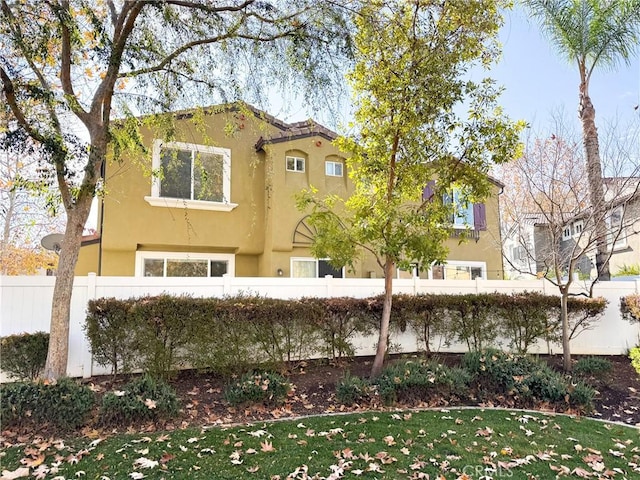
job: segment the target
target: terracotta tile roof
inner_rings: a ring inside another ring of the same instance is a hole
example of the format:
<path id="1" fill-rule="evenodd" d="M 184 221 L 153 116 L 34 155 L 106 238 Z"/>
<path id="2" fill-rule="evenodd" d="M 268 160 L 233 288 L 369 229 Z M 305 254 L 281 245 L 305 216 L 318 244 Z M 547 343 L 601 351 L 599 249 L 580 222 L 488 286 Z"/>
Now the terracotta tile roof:
<path id="1" fill-rule="evenodd" d="M 333 142 L 338 136 L 338 134 L 318 123 L 312 119 L 308 120 L 289 124 L 284 124 L 288 126 L 276 134 L 266 138 L 261 136 L 255 146 L 258 151 L 262 150 L 265 144 L 279 143 L 298 139 L 319 136 Z"/>

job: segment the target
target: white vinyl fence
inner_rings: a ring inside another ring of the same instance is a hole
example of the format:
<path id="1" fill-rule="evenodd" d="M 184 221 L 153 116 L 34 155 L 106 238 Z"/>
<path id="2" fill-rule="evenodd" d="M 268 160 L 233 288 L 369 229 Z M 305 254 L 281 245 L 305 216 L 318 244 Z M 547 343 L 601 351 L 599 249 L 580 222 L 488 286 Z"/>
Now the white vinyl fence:
<path id="1" fill-rule="evenodd" d="M 76 277 L 72 296 L 69 357 L 67 371 L 69 376 L 87 377 L 109 373 L 107 369 L 93 364 L 89 345 L 83 332 L 83 328 L 88 300 L 103 297 L 127 298 L 165 293 L 177 295 L 186 294 L 198 297 L 219 297 L 224 295 L 255 294 L 276 298 L 323 297 L 347 296 L 360 298 L 382 294 L 384 279 L 336 279 L 329 277 L 320 279 L 244 277 L 199 278 L 107 277 L 101 277 L 91 274 L 86 277 Z M 48 331 L 55 278 L 42 276 L 24 277 L 1 276 L 0 281 L 0 337 L 25 332 Z M 609 302 L 605 314 L 595 328 L 584 332 L 572 341 L 572 353 L 601 355 L 626 354 L 630 348 L 640 343 L 640 325 L 622 320 L 619 310 L 619 297 L 640 291 L 640 281 L 598 283 L 595 288 L 595 295 L 605 297 Z M 447 293 L 451 294 L 536 291 L 547 294 L 559 295 L 558 288 L 543 280 L 519 281 L 471 280 L 424 280 L 416 278 L 393 280 L 394 293 L 416 294 L 421 293 Z M 415 352 L 419 347 L 414 335 L 407 331 L 392 338 L 392 342 L 404 352 Z M 368 337 L 356 340 L 357 355 L 373 355 L 376 338 Z M 461 344 L 444 345 L 435 340 L 436 348 L 443 352 L 464 352 L 467 348 Z M 561 353 L 560 346 L 543 344 L 533 348 L 538 353 Z M 579 293 L 577 285 L 574 292 Z"/>

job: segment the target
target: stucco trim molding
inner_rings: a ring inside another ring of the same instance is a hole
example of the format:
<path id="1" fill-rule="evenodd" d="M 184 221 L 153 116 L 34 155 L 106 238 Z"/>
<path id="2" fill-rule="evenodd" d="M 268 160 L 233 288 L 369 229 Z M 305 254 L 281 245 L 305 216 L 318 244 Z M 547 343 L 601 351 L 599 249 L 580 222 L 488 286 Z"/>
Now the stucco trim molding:
<path id="1" fill-rule="evenodd" d="M 203 210 L 229 212 L 236 208 L 239 204 L 231 203 L 215 202 L 184 199 L 169 198 L 165 197 L 145 196 L 144 200 L 152 206 L 156 207 L 175 208 L 182 208 L 198 210 Z"/>

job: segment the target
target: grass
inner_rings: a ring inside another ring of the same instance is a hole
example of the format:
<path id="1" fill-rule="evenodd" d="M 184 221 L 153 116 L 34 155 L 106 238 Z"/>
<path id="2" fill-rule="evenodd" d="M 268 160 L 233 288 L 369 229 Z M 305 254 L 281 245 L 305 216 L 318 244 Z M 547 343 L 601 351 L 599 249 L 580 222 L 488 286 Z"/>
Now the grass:
<path id="1" fill-rule="evenodd" d="M 156 479 L 182 478 L 199 479 L 229 479 L 244 478 L 269 479 L 342 478 L 389 479 L 436 478 L 469 480 L 509 478 L 518 479 L 548 479 L 564 472 L 569 478 L 640 478 L 640 431 L 636 428 L 565 416 L 506 410 L 453 409 L 429 411 L 390 411 L 307 418 L 231 428 L 216 428 L 115 436 L 104 440 L 77 439 L 66 444 L 52 441 L 6 448 L 0 460 L 3 470 L 13 471 L 32 462 L 31 476 L 39 469 L 44 475 L 38 478 L 113 480 L 135 478 Z"/>

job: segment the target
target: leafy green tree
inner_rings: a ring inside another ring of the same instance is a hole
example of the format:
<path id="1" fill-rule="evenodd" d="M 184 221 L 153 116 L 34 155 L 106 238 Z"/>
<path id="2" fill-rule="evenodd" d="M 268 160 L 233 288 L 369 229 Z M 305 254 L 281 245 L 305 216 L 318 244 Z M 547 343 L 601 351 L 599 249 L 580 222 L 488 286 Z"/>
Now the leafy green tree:
<path id="1" fill-rule="evenodd" d="M 309 97 L 338 77 L 330 68 L 333 64 L 329 61 L 350 50 L 341 10 L 331 1 L 193 0 L 55 0 L 32 2 L 0 0 L 0 77 L 3 101 L 10 107 L 16 142 L 25 134 L 43 148 L 43 158 L 58 186 L 67 221 L 59 262 L 52 306 L 49 351 L 44 374 L 46 378 L 58 378 L 66 373 L 71 293 L 83 229 L 89 215 L 92 200 L 100 186 L 101 170 L 110 146 L 116 157 L 129 147 L 139 147 L 138 121 L 124 121 L 134 115 L 165 112 L 175 108 L 236 99 L 247 90 L 260 94 L 262 86 L 278 86 L 293 78 L 305 80 Z M 117 114 L 122 119 L 117 130 L 112 120 Z"/>
<path id="2" fill-rule="evenodd" d="M 392 280 L 396 267 L 407 268 L 411 261 L 426 265 L 446 257 L 445 241 L 451 230 L 451 215 L 461 214 L 458 209 L 487 197 L 490 188 L 487 173 L 491 165 L 509 160 L 517 153 L 520 125 L 510 122 L 495 105 L 499 92 L 492 80 L 472 81 L 469 74 L 473 66 L 488 67 L 499 54 L 495 36 L 503 20 L 498 10 L 506 4 L 498 0 L 450 2 L 416 0 L 363 2 L 355 18 L 355 67 L 348 77 L 355 96 L 355 125 L 359 134 L 337 140 L 339 147 L 350 154 L 348 165 L 356 191 L 346 201 L 334 196 L 319 198 L 310 190 L 299 196 L 299 207 L 312 209 L 310 222 L 318 229 L 312 250 L 317 258 L 329 257 L 335 266 L 353 266 L 355 259 L 364 251 L 373 254 L 384 273 L 385 283 L 384 303 L 372 376 L 380 374 L 387 347 L 392 299 Z M 457 205 L 444 200 L 455 186 L 459 193 Z"/>
<path id="3" fill-rule="evenodd" d="M 591 78 L 595 68 L 613 68 L 621 61 L 629 62 L 637 50 L 640 39 L 640 0 L 616 0 L 612 1 L 592 0 L 521 0 L 557 49 L 558 53 L 577 66 L 580 78 L 578 115 L 582 124 L 583 145 L 585 152 L 591 204 L 595 210 L 594 217 L 600 219 L 596 226 L 597 245 L 596 264 L 599 280 L 610 280 L 606 235 L 604 191 L 598 134 L 595 121 L 595 111 L 589 92 Z"/>

